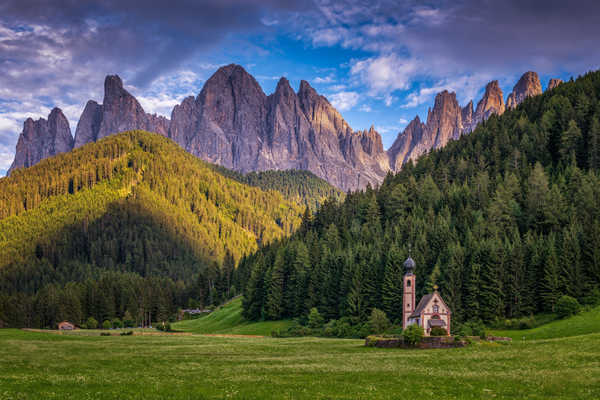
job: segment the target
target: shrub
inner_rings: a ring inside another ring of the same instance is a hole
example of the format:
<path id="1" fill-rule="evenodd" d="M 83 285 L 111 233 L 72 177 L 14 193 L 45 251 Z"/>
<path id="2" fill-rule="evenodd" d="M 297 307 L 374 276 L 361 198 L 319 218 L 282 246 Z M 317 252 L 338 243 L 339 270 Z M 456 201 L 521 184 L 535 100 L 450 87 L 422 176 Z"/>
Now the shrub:
<path id="1" fill-rule="evenodd" d="M 157 323 L 156 328 L 158 330 L 166 332 L 172 332 L 171 324 L 168 322 L 164 322 L 160 323 Z"/>
<path id="2" fill-rule="evenodd" d="M 423 338 L 424 334 L 423 328 L 416 324 L 412 324 L 407 327 L 403 330 L 402 335 L 404 339 L 405 343 L 415 346 L 421 342 Z"/>
<path id="3" fill-rule="evenodd" d="M 371 328 L 371 332 L 377 334 L 385 332 L 390 326 L 390 322 L 385 312 L 374 307 L 369 318 L 369 323 Z"/>
<path id="4" fill-rule="evenodd" d="M 98 326 L 98 322 L 95 318 L 91 317 L 89 317 L 86 323 L 87 330 L 88 329 L 96 329 Z"/>
<path id="5" fill-rule="evenodd" d="M 110 336 L 112 335 L 108 332 L 102 332 L 101 331 L 100 336 Z"/>
<path id="6" fill-rule="evenodd" d="M 127 331 L 126 332 L 122 332 L 121 331 L 120 336 L 129 336 L 133 335 L 133 331 Z"/>
<path id="7" fill-rule="evenodd" d="M 135 322 L 130 312 L 127 310 L 124 315 L 123 318 L 123 327 L 128 328 L 133 327 L 135 323 Z"/>
<path id="8" fill-rule="evenodd" d="M 586 290 L 587 294 L 586 296 L 581 299 L 583 304 L 588 305 L 594 306 L 600 304 L 600 289 L 596 287 L 595 288 L 588 290 Z"/>
<path id="9" fill-rule="evenodd" d="M 432 327 L 430 331 L 430 336 L 447 336 L 447 330 L 441 327 Z"/>
<path id="10" fill-rule="evenodd" d="M 361 325 L 363 326 L 357 326 L 356 335 L 357 336 L 360 338 L 365 338 L 370 335 L 371 328 L 369 323 L 365 323 Z"/>
<path id="11" fill-rule="evenodd" d="M 81 325 L 80 323 L 80 329 L 88 329 L 87 326 L 87 324 L 86 323 L 82 323 Z"/>
<path id="12" fill-rule="evenodd" d="M 556 303 L 555 310 L 559 318 L 565 318 L 578 313 L 581 307 L 577 300 L 573 297 L 566 295 L 562 295 Z"/>
<path id="13" fill-rule="evenodd" d="M 112 322 L 112 326 L 115 328 L 122 328 L 122 322 L 119 318 L 115 318 Z"/>
<path id="14" fill-rule="evenodd" d="M 317 329 L 322 328 L 324 321 L 323 317 L 321 315 L 317 309 L 317 308 L 313 307 L 310 311 L 309 313 L 308 320 L 308 327 L 312 329 Z"/>
<path id="15" fill-rule="evenodd" d="M 459 336 L 463 337 L 472 336 L 477 336 L 483 339 L 487 338 L 487 333 L 484 325 L 479 319 L 474 321 L 469 321 L 457 327 L 457 331 Z"/>
<path id="16" fill-rule="evenodd" d="M 526 329 L 530 329 L 534 327 L 534 318 L 532 317 L 524 317 L 518 320 L 518 329 L 522 330 Z"/>
<path id="17" fill-rule="evenodd" d="M 355 336 L 353 330 L 351 326 L 348 322 L 339 322 L 337 326 L 337 332 L 336 336 L 340 338 L 349 338 Z"/>
<path id="18" fill-rule="evenodd" d="M 102 329 L 103 329 L 107 330 L 112 328 L 112 324 L 110 320 L 105 320 L 102 325 Z"/>

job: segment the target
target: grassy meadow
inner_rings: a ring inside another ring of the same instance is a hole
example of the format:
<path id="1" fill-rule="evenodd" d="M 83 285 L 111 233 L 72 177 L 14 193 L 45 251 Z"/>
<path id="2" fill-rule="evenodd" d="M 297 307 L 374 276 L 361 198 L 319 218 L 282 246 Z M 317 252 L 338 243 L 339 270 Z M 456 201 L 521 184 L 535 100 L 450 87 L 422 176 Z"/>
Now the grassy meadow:
<path id="1" fill-rule="evenodd" d="M 442 350 L 410 350 L 365 348 L 362 340 L 308 338 L 276 339 L 265 337 L 222 337 L 195 335 L 177 336 L 141 336 L 113 337 L 62 335 L 5 329 L 0 331 L 0 399 L 122 399 L 126 398 L 153 399 L 166 398 L 183 399 L 409 399 L 425 397 L 443 399 L 589 399 L 600 398 L 600 333 L 548 340 L 516 341 L 510 345 L 478 344 L 466 348 Z"/>
<path id="2" fill-rule="evenodd" d="M 567 319 L 557 320 L 535 328 L 522 330 L 495 330 L 491 332 L 498 336 L 507 336 L 513 338 L 513 340 L 529 340 L 546 339 L 566 337 L 589 334 L 591 333 L 600 332 L 600 306 L 588 311 L 583 312 Z"/>
<path id="3" fill-rule="evenodd" d="M 242 316 L 242 299 L 238 297 L 209 314 L 196 319 L 177 322 L 172 325 L 173 329 L 183 332 L 190 332 L 200 334 L 224 334 L 253 335 L 270 336 L 272 331 L 283 330 L 290 326 L 291 320 L 267 321 L 254 322 L 245 320 Z"/>

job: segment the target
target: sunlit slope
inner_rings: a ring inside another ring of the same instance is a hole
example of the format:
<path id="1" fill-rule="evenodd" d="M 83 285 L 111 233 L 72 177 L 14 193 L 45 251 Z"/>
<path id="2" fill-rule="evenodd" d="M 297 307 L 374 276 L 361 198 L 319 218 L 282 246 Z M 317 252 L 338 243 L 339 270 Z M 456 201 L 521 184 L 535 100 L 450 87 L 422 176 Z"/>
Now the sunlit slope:
<path id="1" fill-rule="evenodd" d="M 557 338 L 584 335 L 594 333 L 600 333 L 600 306 L 596 308 L 565 319 L 557 320 L 541 326 L 532 329 L 520 330 L 511 330 L 493 331 L 494 335 L 511 337 L 515 340 L 529 340 Z"/>
<path id="2" fill-rule="evenodd" d="M 183 321 L 173 324 L 173 328 L 180 331 L 204 334 L 232 334 L 255 335 L 270 335 L 272 331 L 282 330 L 288 327 L 292 322 L 288 320 L 254 322 L 245 320 L 241 315 L 242 309 L 242 303 L 241 298 L 236 298 L 212 313 L 197 319 Z"/>

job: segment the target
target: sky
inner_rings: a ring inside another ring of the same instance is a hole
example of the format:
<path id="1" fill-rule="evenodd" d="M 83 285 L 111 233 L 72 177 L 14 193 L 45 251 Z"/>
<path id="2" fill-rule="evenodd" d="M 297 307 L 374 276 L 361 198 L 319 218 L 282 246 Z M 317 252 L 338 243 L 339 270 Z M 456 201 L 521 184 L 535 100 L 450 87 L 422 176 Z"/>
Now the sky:
<path id="1" fill-rule="evenodd" d="M 146 111 L 170 117 L 171 109 L 186 96 L 198 94 L 204 83 L 219 66 L 235 63 L 243 66 L 258 80 L 266 94 L 273 93 L 279 77 L 286 76 L 295 89 L 303 78 L 329 99 L 355 130 L 376 126 L 387 149 L 399 133 L 417 115 L 425 119 L 436 93 L 445 89 L 455 91 L 461 105 L 481 99 L 486 82 L 497 78 L 506 98 L 522 73 L 531 70 L 538 72 L 544 89 L 553 76 L 565 80 L 599 68 L 600 1 L 459 0 L 445 1 L 357 0 L 172 0 L 168 2 L 121 0 L 3 0 L 0 4 L 0 176 L 4 175 L 12 162 L 18 136 L 27 117 L 46 118 L 53 106 L 59 106 L 70 121 L 72 134 L 87 99 L 102 101 L 104 77 L 108 74 L 119 74 L 129 91 L 136 96 Z"/>

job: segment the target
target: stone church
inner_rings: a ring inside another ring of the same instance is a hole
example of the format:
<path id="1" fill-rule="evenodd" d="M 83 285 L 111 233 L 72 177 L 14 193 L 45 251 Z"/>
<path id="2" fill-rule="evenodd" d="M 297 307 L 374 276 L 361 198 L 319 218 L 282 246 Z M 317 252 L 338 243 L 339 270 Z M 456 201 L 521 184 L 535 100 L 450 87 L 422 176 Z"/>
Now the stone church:
<path id="1" fill-rule="evenodd" d="M 450 333 L 451 315 L 451 311 L 437 291 L 437 286 L 434 286 L 434 292 L 426 295 L 422 297 L 418 304 L 416 304 L 416 276 L 413 272 L 415 266 L 415 262 L 410 256 L 404 263 L 404 265 L 406 271 L 403 280 L 403 329 L 410 325 L 415 324 L 422 327 L 426 336 L 430 336 L 430 332 L 433 327 L 439 327 L 445 329 L 448 334 Z"/>

